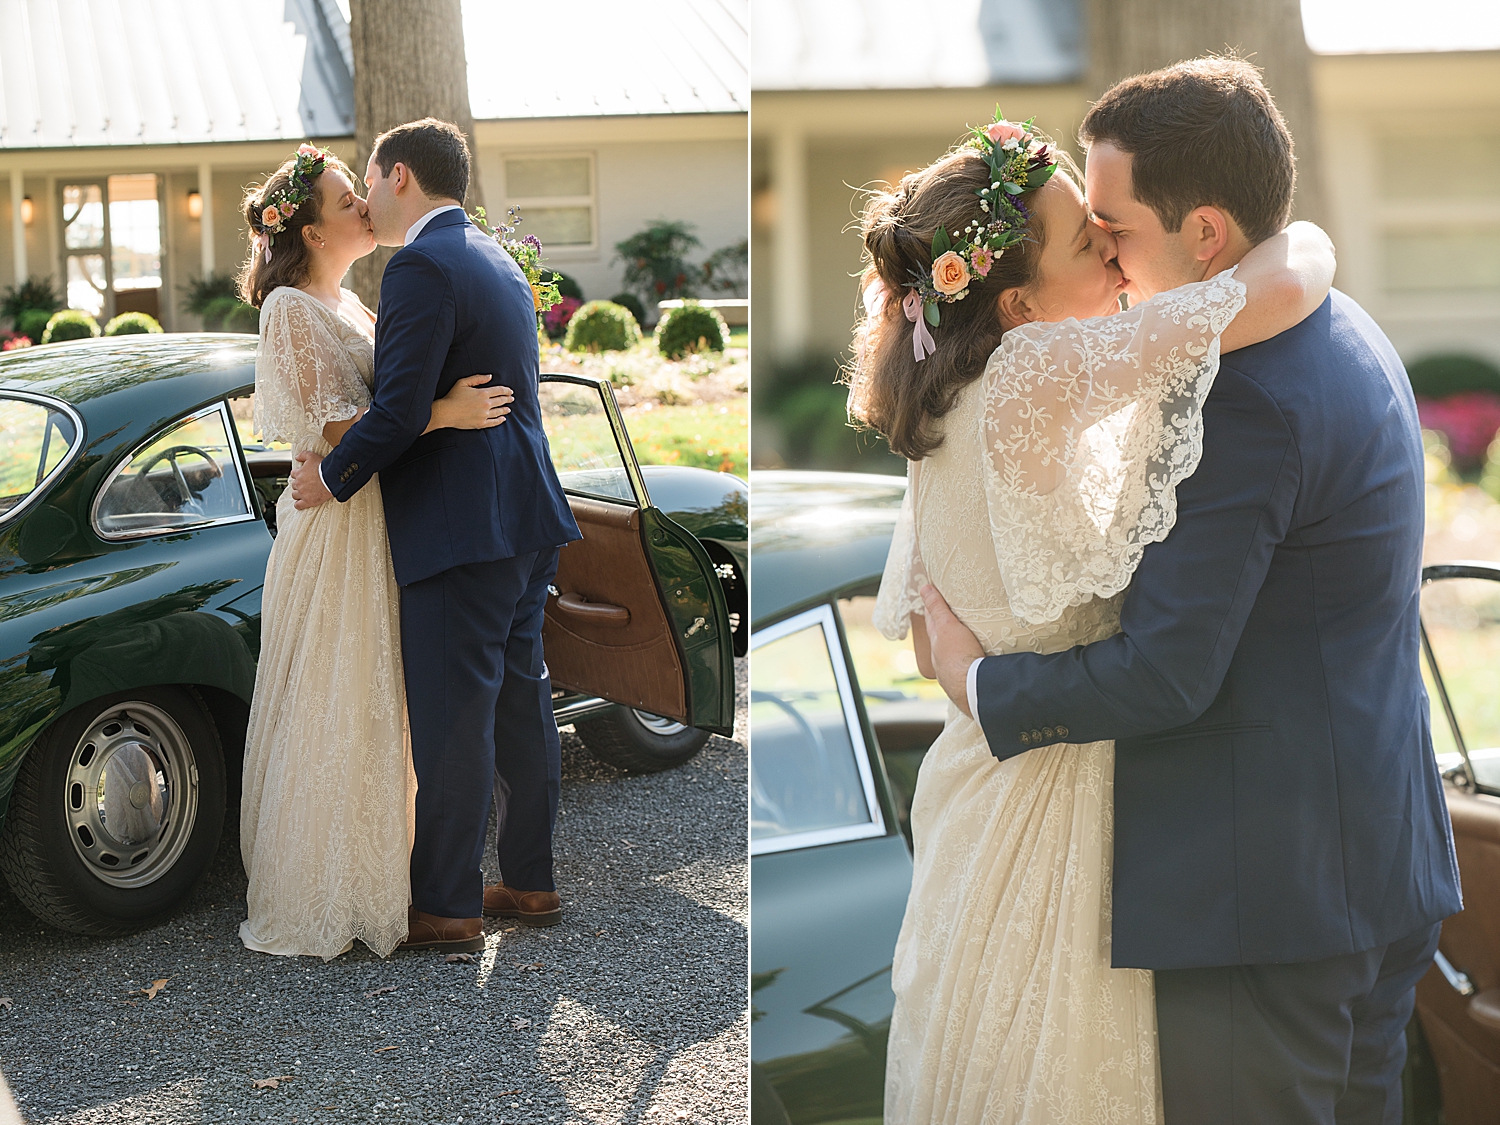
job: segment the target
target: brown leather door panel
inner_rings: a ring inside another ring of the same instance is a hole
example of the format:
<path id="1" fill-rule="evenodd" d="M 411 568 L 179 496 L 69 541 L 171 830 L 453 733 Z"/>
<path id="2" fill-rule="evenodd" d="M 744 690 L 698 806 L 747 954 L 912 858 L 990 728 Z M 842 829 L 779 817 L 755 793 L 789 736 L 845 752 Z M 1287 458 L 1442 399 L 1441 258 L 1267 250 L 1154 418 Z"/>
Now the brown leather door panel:
<path id="1" fill-rule="evenodd" d="M 1439 947 L 1454 967 L 1470 976 L 1476 994 L 1466 998 L 1453 988 L 1434 965 L 1417 985 L 1417 1010 L 1439 1071 L 1445 1118 L 1449 1125 L 1492 1125 L 1500 1099 L 1500 1034 L 1490 1010 L 1500 985 L 1500 798 L 1470 794 L 1447 784 L 1446 789 L 1466 909 L 1444 921 Z"/>
<path id="2" fill-rule="evenodd" d="M 569 502 L 583 538 L 562 548 L 555 585 L 560 595 L 548 598 L 544 629 L 545 659 L 555 686 L 596 696 L 688 723 L 684 673 L 671 622 L 662 603 L 641 535 L 638 509 L 570 495 Z"/>

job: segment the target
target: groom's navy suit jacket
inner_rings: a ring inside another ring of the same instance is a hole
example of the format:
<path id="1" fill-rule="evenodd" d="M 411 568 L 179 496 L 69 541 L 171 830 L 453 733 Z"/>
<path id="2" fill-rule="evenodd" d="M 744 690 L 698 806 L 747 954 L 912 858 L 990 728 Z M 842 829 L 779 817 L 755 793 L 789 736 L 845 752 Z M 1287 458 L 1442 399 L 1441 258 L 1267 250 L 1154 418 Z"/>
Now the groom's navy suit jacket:
<path id="1" fill-rule="evenodd" d="M 1430 737 L 1428 700 L 1420 677 L 1418 599 L 1424 523 L 1423 452 L 1414 401 L 1403 367 L 1384 335 L 1356 304 L 1337 290 L 1310 318 L 1279 337 L 1226 355 L 1204 408 L 1204 450 L 1199 469 L 1178 487 L 1178 522 L 1165 540 L 1148 547 L 1125 597 L 1119 635 L 1060 653 L 992 656 L 976 672 L 978 715 L 993 753 L 1003 760 L 1041 744 L 1116 739 L 1112 956 L 1115 966 L 1161 969 L 1309 961 L 1362 951 L 1399 939 L 1462 908 L 1450 828 Z"/>
<path id="2" fill-rule="evenodd" d="M 375 389 L 371 408 L 321 463 L 322 478 L 337 499 L 344 502 L 379 472 L 396 579 L 404 587 L 459 565 L 504 559 L 563 545 L 580 537 L 550 457 L 539 404 L 539 353 L 533 295 L 522 271 L 508 255 L 459 211 L 434 216 L 414 240 L 391 258 L 383 274 L 375 341 Z M 484 430 L 440 429 L 424 434 L 434 400 L 443 397 L 461 377 L 487 372 L 516 393 L 506 423 Z"/>

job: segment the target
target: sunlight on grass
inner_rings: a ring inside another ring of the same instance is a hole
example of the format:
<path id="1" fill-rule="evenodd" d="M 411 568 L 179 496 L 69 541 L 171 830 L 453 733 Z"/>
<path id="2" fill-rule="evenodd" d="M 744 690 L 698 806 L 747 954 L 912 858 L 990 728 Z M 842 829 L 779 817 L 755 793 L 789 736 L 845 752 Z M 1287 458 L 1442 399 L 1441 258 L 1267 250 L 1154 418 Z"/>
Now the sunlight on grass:
<path id="1" fill-rule="evenodd" d="M 730 473 L 743 478 L 747 476 L 749 443 L 748 420 L 748 396 L 741 396 L 728 401 L 685 406 L 667 406 L 649 402 L 624 411 L 627 427 L 639 462 L 643 465 L 681 465 Z"/>

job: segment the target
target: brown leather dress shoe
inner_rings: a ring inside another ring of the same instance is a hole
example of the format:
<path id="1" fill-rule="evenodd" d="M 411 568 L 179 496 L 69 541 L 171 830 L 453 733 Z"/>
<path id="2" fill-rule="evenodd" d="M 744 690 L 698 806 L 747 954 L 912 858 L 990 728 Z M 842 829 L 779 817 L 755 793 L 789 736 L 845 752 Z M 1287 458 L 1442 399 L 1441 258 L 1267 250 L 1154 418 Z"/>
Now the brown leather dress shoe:
<path id="1" fill-rule="evenodd" d="M 508 887 L 502 882 L 485 887 L 483 899 L 484 916 L 512 918 L 527 926 L 544 927 L 557 925 L 561 920 L 562 914 L 559 894 L 552 891 L 522 891 Z"/>
<path id="2" fill-rule="evenodd" d="M 403 949 L 433 949 L 445 952 L 476 952 L 485 949 L 481 918 L 461 919 L 445 918 L 420 912 L 409 906 L 408 917 L 408 936 L 396 947 Z"/>

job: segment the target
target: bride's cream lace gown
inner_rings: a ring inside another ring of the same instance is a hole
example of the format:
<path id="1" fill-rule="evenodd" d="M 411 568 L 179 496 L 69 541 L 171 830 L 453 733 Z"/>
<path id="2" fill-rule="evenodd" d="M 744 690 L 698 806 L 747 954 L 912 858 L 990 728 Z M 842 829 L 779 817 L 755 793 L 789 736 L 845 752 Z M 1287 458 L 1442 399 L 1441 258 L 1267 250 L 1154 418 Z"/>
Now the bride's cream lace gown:
<path id="1" fill-rule="evenodd" d="M 261 952 L 333 958 L 359 940 L 384 957 L 408 932 L 410 814 L 415 791 L 408 744 L 399 642 L 398 601 L 379 483 L 374 479 L 348 501 L 297 512 L 288 488 L 277 503 L 278 533 L 269 559 L 263 595 L 261 648 L 247 737 L 241 817 L 241 846 L 248 877 L 248 919 L 240 926 L 244 945 Z M 290 442 L 296 451 L 330 452 L 320 430 L 326 422 L 351 419 L 370 402 L 373 356 L 369 314 L 349 292 L 339 314 L 298 289 L 278 288 L 264 302 L 256 370 L 255 423 L 266 439 Z"/>
<path id="2" fill-rule="evenodd" d="M 1113 743 L 1054 745 L 997 762 L 978 724 L 950 707 L 949 721 L 922 764 L 913 800 L 914 877 L 892 969 L 896 1003 L 889 1040 L 885 1120 L 900 1124 L 1138 1125 L 1161 1121 L 1152 974 L 1110 968 Z M 936 453 L 911 466 L 910 484 L 877 602 L 875 624 L 893 640 L 906 635 L 910 614 L 923 611 L 917 589 L 929 579 L 989 653 L 1059 651 L 1118 632 L 1120 599 L 1146 544 L 1163 539 L 1175 521 L 1175 486 L 1194 471 L 1202 451 L 1201 405 L 1218 370 L 1219 335 L 1242 306 L 1244 287 L 1229 273 L 1167 293 L 1115 317 L 1028 326 L 1012 331 L 943 421 L 945 440 Z"/>

